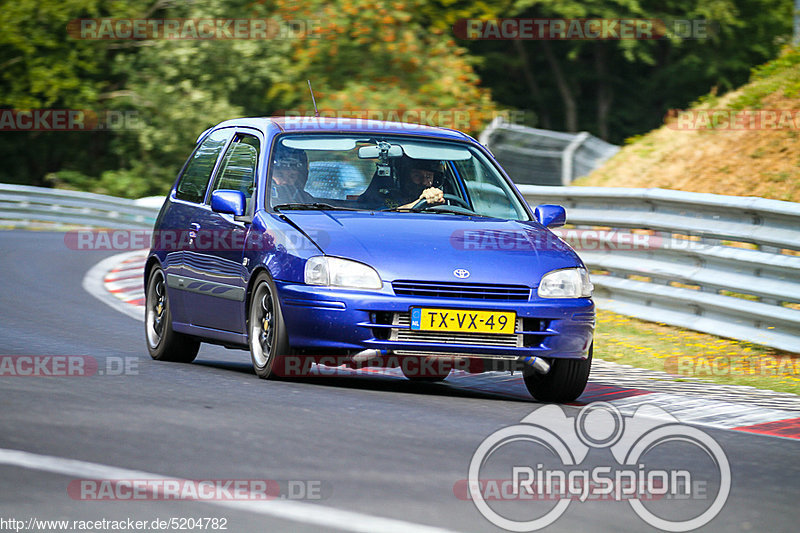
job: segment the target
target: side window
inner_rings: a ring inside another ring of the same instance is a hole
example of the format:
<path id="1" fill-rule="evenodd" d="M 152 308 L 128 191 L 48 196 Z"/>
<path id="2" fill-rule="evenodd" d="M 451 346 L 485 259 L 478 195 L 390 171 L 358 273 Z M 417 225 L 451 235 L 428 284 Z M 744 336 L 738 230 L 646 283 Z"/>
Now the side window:
<path id="1" fill-rule="evenodd" d="M 231 134 L 230 130 L 218 130 L 205 139 L 191 157 L 179 181 L 175 195 L 179 199 L 198 203 L 203 201 L 208 183 L 217 158 L 224 147 Z"/>
<path id="2" fill-rule="evenodd" d="M 249 213 L 255 184 L 256 170 L 260 145 L 258 138 L 245 134 L 238 134 L 226 152 L 215 178 L 212 192 L 219 189 L 242 191 L 248 199 L 247 208 Z"/>

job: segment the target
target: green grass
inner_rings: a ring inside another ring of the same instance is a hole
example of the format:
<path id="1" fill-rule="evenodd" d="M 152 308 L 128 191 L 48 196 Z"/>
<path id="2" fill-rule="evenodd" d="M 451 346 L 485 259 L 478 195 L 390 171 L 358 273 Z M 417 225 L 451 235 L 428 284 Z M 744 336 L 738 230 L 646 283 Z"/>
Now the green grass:
<path id="1" fill-rule="evenodd" d="M 731 103 L 731 109 L 761 109 L 764 98 L 778 91 L 782 91 L 784 98 L 795 98 L 800 96 L 800 49 L 787 48 L 782 55 L 770 62 L 753 69 L 750 83 L 742 88 L 743 93 Z"/>
<path id="2" fill-rule="evenodd" d="M 800 356 L 762 346 L 654 323 L 647 322 L 603 310 L 598 310 L 595 340 L 595 355 L 604 360 L 646 369 L 662 371 L 676 375 L 674 381 L 686 381 L 681 376 L 715 383 L 752 386 L 761 389 L 800 394 Z"/>

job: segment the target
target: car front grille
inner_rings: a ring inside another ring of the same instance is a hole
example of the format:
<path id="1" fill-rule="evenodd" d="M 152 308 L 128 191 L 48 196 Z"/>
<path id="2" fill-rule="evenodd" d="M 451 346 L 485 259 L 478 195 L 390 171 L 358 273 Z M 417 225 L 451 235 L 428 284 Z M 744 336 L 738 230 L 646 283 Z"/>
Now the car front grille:
<path id="1" fill-rule="evenodd" d="M 494 354 L 490 355 L 482 354 L 474 354 L 458 352 L 435 352 L 416 350 L 393 350 L 392 353 L 399 356 L 411 356 L 448 359 L 489 359 L 505 361 L 515 361 L 520 358 L 516 355 L 506 355 Z"/>
<path id="2" fill-rule="evenodd" d="M 525 286 L 517 285 L 483 284 L 467 283 L 398 280 L 392 283 L 395 295 L 440 298 L 521 301 L 529 300 L 531 289 Z"/>
<path id="3" fill-rule="evenodd" d="M 500 347 L 523 347 L 523 334 L 502 334 L 424 331 L 410 330 L 410 313 L 404 312 L 394 314 L 392 323 L 393 327 L 389 339 L 391 341 L 422 343 L 437 343 L 473 345 Z M 520 330 L 522 326 L 522 318 L 517 318 L 516 330 Z"/>

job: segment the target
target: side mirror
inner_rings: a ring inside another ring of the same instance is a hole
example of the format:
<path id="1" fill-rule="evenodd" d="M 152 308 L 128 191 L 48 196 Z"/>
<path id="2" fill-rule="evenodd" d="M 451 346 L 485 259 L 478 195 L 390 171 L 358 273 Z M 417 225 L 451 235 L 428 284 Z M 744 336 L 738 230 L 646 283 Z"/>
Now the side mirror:
<path id="1" fill-rule="evenodd" d="M 547 227 L 554 228 L 563 226 L 566 222 L 566 211 L 561 205 L 543 204 L 536 207 L 534 213 L 536 219 L 542 226 Z"/>
<path id="2" fill-rule="evenodd" d="M 236 217 L 244 215 L 246 202 L 246 197 L 241 191 L 229 190 L 216 190 L 212 192 L 211 201 L 211 209 L 215 212 L 232 215 Z"/>

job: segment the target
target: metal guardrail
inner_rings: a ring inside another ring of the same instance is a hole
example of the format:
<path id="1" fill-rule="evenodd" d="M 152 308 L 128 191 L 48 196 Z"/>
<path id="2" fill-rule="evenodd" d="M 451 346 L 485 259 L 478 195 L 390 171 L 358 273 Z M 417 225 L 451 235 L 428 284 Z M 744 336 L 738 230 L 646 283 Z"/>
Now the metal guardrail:
<path id="1" fill-rule="evenodd" d="M 555 231 L 573 245 L 593 273 L 597 306 L 628 315 L 800 353 L 800 204 L 771 200 L 653 189 L 518 186 L 530 204 L 555 203 L 566 206 L 570 227 Z M 98 228 L 151 229 L 159 209 L 138 205 L 136 201 L 95 194 L 17 185 L 0 184 L 0 226 L 27 228 L 93 227 Z"/>
<path id="2" fill-rule="evenodd" d="M 800 204 L 752 197 L 736 197 L 656 189 L 574 187 L 548 187 L 521 185 L 520 190 L 530 204 L 553 203 L 563 205 L 567 210 L 568 227 L 557 231 L 561 237 L 574 246 L 591 271 L 597 306 L 627 315 L 800 353 Z"/>
<path id="3" fill-rule="evenodd" d="M 619 147 L 604 141 L 585 132 L 575 134 L 527 127 L 503 122 L 503 117 L 498 115 L 480 135 L 480 142 L 487 146 L 517 184 L 556 185 L 569 185 L 573 180 L 590 172 L 619 151 Z"/>
<path id="4" fill-rule="evenodd" d="M 73 226 L 101 228 L 140 229 L 152 229 L 159 209 L 138 205 L 136 201 L 91 193 L 43 188 L 22 185 L 0 184 L 0 226 L 5 227 L 47 229 Z"/>

